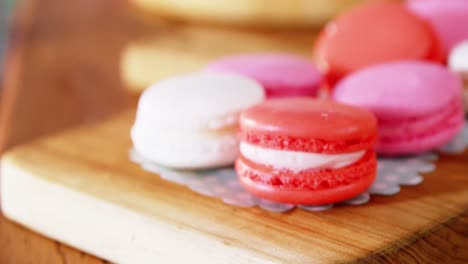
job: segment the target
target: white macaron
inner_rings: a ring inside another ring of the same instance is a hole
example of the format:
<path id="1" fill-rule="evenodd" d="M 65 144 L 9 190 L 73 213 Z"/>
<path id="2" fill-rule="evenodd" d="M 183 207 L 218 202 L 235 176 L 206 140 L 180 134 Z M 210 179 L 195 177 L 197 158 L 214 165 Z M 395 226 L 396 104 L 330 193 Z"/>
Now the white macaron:
<path id="1" fill-rule="evenodd" d="M 149 161 L 173 168 L 198 169 L 225 166 L 233 164 L 239 153 L 238 120 L 241 111 L 264 100 L 265 96 L 263 88 L 253 80 L 237 75 L 221 73 L 194 73 L 194 74 L 179 76 L 159 82 L 147 89 L 142 95 L 139 102 L 135 123 L 131 131 L 131 136 L 135 150 L 142 156 Z"/>
<path id="2" fill-rule="evenodd" d="M 454 47 L 450 53 L 448 61 L 449 66 L 451 70 L 460 76 L 464 83 L 464 98 L 465 112 L 468 112 L 468 40 L 465 40 Z"/>
<path id="3" fill-rule="evenodd" d="M 455 46 L 450 53 L 449 58 L 449 65 L 452 70 L 456 72 L 463 72 L 468 73 L 468 39 L 464 41 Z"/>

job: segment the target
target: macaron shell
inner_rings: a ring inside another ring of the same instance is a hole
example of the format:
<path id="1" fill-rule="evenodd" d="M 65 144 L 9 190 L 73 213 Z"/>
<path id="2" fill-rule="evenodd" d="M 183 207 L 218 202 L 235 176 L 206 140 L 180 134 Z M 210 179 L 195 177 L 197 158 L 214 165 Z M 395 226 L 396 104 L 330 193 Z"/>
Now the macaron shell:
<path id="1" fill-rule="evenodd" d="M 215 61 L 204 68 L 204 71 L 213 72 L 225 72 L 236 73 L 253 79 L 260 83 L 265 89 L 267 97 L 304 96 L 316 96 L 321 83 L 322 77 L 320 73 L 312 62 L 301 57 L 284 54 L 250 54 L 237 56 L 228 57 Z"/>
<path id="2" fill-rule="evenodd" d="M 202 169 L 226 166 L 233 164 L 239 154 L 239 139 L 236 133 L 230 133 L 223 135 L 217 135 L 198 133 L 191 131 L 169 131 L 171 130 L 156 131 L 140 126 L 135 126 L 131 132 L 133 146 L 137 152 L 147 160 L 165 166 L 173 168 L 192 169 Z"/>
<path id="3" fill-rule="evenodd" d="M 282 149 L 311 152 L 338 153 L 358 151 L 372 147 L 376 139 L 377 123 L 372 113 L 362 109 L 325 100 L 317 100 L 301 97 L 294 98 L 272 99 L 248 109 L 242 113 L 240 122 L 243 140 L 249 143 L 269 148 Z"/>
<path id="4" fill-rule="evenodd" d="M 451 114 L 453 115 L 435 126 L 425 127 L 412 127 L 415 125 L 406 125 L 405 130 L 412 130 L 425 131 L 425 132 L 413 134 L 407 132 L 405 136 L 398 135 L 391 137 L 383 138 L 379 140 L 376 147 L 376 151 L 380 154 L 387 155 L 417 154 L 432 150 L 447 143 L 459 133 L 465 124 L 461 103 L 459 103 L 456 111 Z"/>
<path id="5" fill-rule="evenodd" d="M 433 41 L 433 46 L 431 51 L 425 60 L 440 63 L 445 64 L 447 59 L 447 54 L 443 46 L 443 44 L 439 37 L 436 33 L 432 27 L 430 29 Z"/>
<path id="6" fill-rule="evenodd" d="M 416 154 L 434 149 L 444 144 L 454 137 L 462 127 L 464 120 L 461 102 L 461 80 L 455 75 L 442 66 L 437 64 L 417 61 L 407 61 L 382 64 L 362 70 L 349 76 L 337 85 L 333 92 L 332 97 L 337 101 L 366 108 L 376 114 L 379 124 L 379 138 L 376 149 L 379 154 L 393 155 Z"/>
<path id="7" fill-rule="evenodd" d="M 430 132 L 433 133 L 446 125 L 447 120 L 451 120 L 455 116 L 459 115 L 460 111 L 461 111 L 460 98 L 456 98 L 440 110 L 440 111 L 416 118 L 407 118 L 379 120 L 379 136 L 380 140 L 385 140 L 388 138 L 405 140 L 410 134 L 414 137 L 422 137 Z"/>
<path id="8" fill-rule="evenodd" d="M 455 99 L 460 98 L 461 88 L 461 80 L 455 75 L 441 65 L 437 64 L 418 61 L 401 62 L 387 63 L 361 70 L 349 76 L 338 84 L 333 91 L 332 98 L 337 101 L 365 108 L 376 114 L 378 118 L 383 120 L 390 119 L 404 119 L 404 118 L 425 116 L 439 112 L 443 109 Z"/>
<path id="9" fill-rule="evenodd" d="M 195 130 L 203 130 L 208 128 L 210 123 L 214 120 L 221 119 L 227 115 L 234 115 L 251 106 L 264 100 L 264 93 L 263 89 L 257 82 L 242 76 L 224 73 L 197 73 L 174 77 L 157 83 L 145 91 L 140 98 L 137 112 L 136 125 L 140 122 L 151 123 L 163 129 L 170 127 L 171 128 Z"/>
<path id="10" fill-rule="evenodd" d="M 416 14 L 430 22 L 442 41 L 445 54 L 446 56 L 456 44 L 468 38 L 468 1 L 464 0 L 414 0 L 407 3 L 408 8 Z"/>
<path id="11" fill-rule="evenodd" d="M 155 84 L 143 93 L 139 102 L 135 122 L 131 131 L 131 138 L 135 149 L 145 159 L 168 167 L 193 169 L 219 167 L 233 164 L 239 153 L 238 121 L 241 110 L 262 101 L 264 97 L 263 88 L 254 81 L 241 76 L 229 74 L 211 74 L 205 73 L 180 76 Z"/>
<path id="12" fill-rule="evenodd" d="M 286 203 L 312 205 L 319 205 L 332 203 L 342 201 L 354 197 L 367 190 L 375 179 L 376 175 L 376 161 L 374 151 L 369 151 L 360 161 L 346 167 L 334 170 L 315 170 L 305 171 L 298 173 L 285 170 L 277 170 L 273 168 L 259 164 L 254 163 L 241 156 L 236 163 L 236 168 L 242 185 L 250 192 L 258 196 L 268 200 Z"/>
<path id="13" fill-rule="evenodd" d="M 329 24 L 321 34 L 315 48 L 315 58 L 320 68 L 326 72 L 331 83 L 335 82 L 350 72 L 372 65 L 384 62 L 413 59 L 430 59 L 439 60 L 440 54 L 438 47 L 439 43 L 428 23 L 412 14 L 402 5 L 390 3 L 379 3 L 360 6 L 343 14 Z"/>

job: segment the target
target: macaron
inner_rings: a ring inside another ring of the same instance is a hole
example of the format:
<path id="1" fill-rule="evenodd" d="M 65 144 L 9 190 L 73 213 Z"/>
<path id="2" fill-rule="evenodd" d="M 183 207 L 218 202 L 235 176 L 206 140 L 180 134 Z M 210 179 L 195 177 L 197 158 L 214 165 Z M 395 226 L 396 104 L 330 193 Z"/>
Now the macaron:
<path id="1" fill-rule="evenodd" d="M 373 112 L 377 117 L 379 124 L 379 140 L 376 147 L 377 153 L 387 155 L 397 155 L 416 154 L 432 150 L 448 142 L 462 129 L 464 122 L 461 94 L 461 81 L 457 76 L 441 65 L 432 63 L 417 61 L 406 61 L 382 64 L 364 69 L 349 76 L 337 85 L 332 94 L 332 98 L 339 102 L 361 107 Z"/>
<path id="2" fill-rule="evenodd" d="M 320 87 L 322 78 L 320 73 L 312 62 L 302 57 L 285 54 L 275 54 L 253 54 L 234 56 L 223 58 L 215 61 L 207 65 L 203 70 L 210 72 L 227 72 L 239 74 L 255 80 L 263 86 L 268 98 L 278 97 L 299 96 L 308 96 L 315 97 Z"/>
<path id="3" fill-rule="evenodd" d="M 439 0 L 413 0 L 407 2 L 407 5 L 410 10 L 424 19 L 426 19 L 432 25 L 442 42 L 445 56 L 449 54 L 451 49 L 458 43 L 468 38 L 468 1 L 464 0 L 447 0 L 443 1 Z"/>
<path id="4" fill-rule="evenodd" d="M 327 75 L 327 80 L 331 86 L 345 76 L 353 72 L 372 65 L 393 61 L 418 59 L 416 60 L 442 61 L 443 55 L 440 42 L 429 23 L 410 12 L 403 4 L 383 2 L 359 6 L 344 13 L 328 24 L 320 34 L 314 50 L 314 56 L 318 66 Z"/>
<path id="5" fill-rule="evenodd" d="M 194 74 L 179 76 L 156 83 L 142 94 L 138 104 L 136 119 L 131 131 L 131 137 L 135 151 L 148 161 L 172 168 L 197 169 L 225 166 L 233 164 L 239 153 L 238 119 L 241 111 L 264 100 L 264 92 L 262 87 L 254 81 L 244 77 L 236 75 L 219 73 L 215 74 L 206 73 L 200 74 Z"/>
<path id="6" fill-rule="evenodd" d="M 448 63 L 451 70 L 460 76 L 463 81 L 464 85 L 464 89 L 463 94 L 464 99 L 465 111 L 468 112 L 468 37 L 467 40 L 463 41 L 453 48 L 450 54 Z"/>
<path id="7" fill-rule="evenodd" d="M 351 198 L 367 190 L 376 177 L 376 160 L 374 147 L 377 137 L 377 122 L 373 114 L 366 110 L 330 101 L 301 97 L 271 99 L 245 110 L 241 115 L 240 121 L 241 133 L 240 156 L 236 162 L 236 168 L 240 181 L 246 190 L 259 197 L 273 201 L 292 204 L 321 205 L 337 202 Z"/>

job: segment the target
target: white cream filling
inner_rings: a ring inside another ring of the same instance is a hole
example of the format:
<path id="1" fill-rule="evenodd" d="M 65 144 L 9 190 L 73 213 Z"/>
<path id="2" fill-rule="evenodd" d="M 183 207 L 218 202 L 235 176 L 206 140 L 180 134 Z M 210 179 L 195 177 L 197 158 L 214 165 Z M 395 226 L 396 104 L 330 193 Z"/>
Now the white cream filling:
<path id="1" fill-rule="evenodd" d="M 335 169 L 341 168 L 347 166 L 356 162 L 363 157 L 366 152 L 365 150 L 361 151 L 343 154 L 324 154 L 304 152 L 297 151 L 281 150 L 268 149 L 256 146 L 243 142 L 240 145 L 240 153 L 246 158 L 256 163 L 263 164 L 279 169 L 286 169 L 294 171 L 300 171 L 312 169 L 328 168 Z"/>

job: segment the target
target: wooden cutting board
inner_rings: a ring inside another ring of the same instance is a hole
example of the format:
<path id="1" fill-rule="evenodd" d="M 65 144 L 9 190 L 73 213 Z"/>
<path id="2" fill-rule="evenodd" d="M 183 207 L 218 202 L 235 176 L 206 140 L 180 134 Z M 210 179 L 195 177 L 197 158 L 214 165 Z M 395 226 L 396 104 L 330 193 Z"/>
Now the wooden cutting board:
<path id="1" fill-rule="evenodd" d="M 468 218 L 465 185 L 467 154 L 457 157 L 443 157 L 439 162 L 437 171 L 429 175 L 422 186 L 405 190 L 397 197 L 376 197 L 371 204 L 355 208 L 336 208 L 329 212 L 309 213 L 301 211 L 280 215 L 256 209 L 242 209 L 228 206 L 217 200 L 197 195 L 180 186 L 162 181 L 127 161 L 126 156 L 129 145 L 128 130 L 133 118 L 133 110 L 107 123 L 100 123 L 102 119 L 125 107 L 132 98 L 128 97 L 119 76 L 119 63 L 122 50 L 136 39 L 153 38 L 161 33 L 160 29 L 142 24 L 132 18 L 140 16 L 130 11 L 126 0 L 88 0 L 72 1 L 50 0 L 23 0 L 24 7 L 18 15 L 11 33 L 0 113 L 0 151 L 49 134 L 52 138 L 33 142 L 13 150 L 6 157 L 6 184 L 3 188 L 14 203 L 5 210 L 25 217 L 29 222 L 19 221 L 23 227 L 0 216 L 0 263 L 104 263 L 98 259 L 54 240 L 58 238 L 72 246 L 105 257 L 110 252 L 124 258 L 137 249 L 144 251 L 140 255 L 157 254 L 156 259 L 177 254 L 176 261 L 193 256 L 219 262 L 238 262 L 257 256 L 261 259 L 297 262 L 318 258 L 324 262 L 335 259 L 385 263 L 465 263 L 468 258 Z M 84 123 L 97 123 L 97 128 L 89 127 L 58 134 L 62 130 Z M 121 244 L 120 248 L 102 241 L 103 236 Z M 50 240 L 33 232 L 29 228 L 49 235 Z M 121 241 L 120 231 L 133 232 Z M 125 213 L 125 217 L 110 217 L 116 213 Z M 109 228 L 117 227 L 119 231 L 109 234 Z M 15 193 L 7 190 L 18 188 L 21 183 L 21 189 Z M 226 256 L 213 258 L 226 250 Z M 107 149 L 100 146 L 113 142 Z M 157 244 L 149 243 L 157 237 Z"/>
<path id="2" fill-rule="evenodd" d="M 111 261 L 121 263 L 270 263 L 318 263 L 391 260 L 398 259 L 412 261 L 447 263 L 468 261 L 468 248 L 466 244 L 468 199 L 467 176 L 468 153 L 456 156 L 442 156 L 435 172 L 425 176 L 425 181 L 421 186 L 404 188 L 398 196 L 388 197 L 373 196 L 369 204 L 355 207 L 343 206 L 322 212 L 310 212 L 299 210 L 284 214 L 268 212 L 258 208 L 240 208 L 228 205 L 217 199 L 197 194 L 187 188 L 161 179 L 156 175 L 144 171 L 127 159 L 130 146 L 129 132 L 134 116 L 134 110 L 128 110 L 107 121 L 94 126 L 86 126 L 41 139 L 16 148 L 4 155 L 2 165 L 2 207 L 6 216 L 40 233 Z"/>

